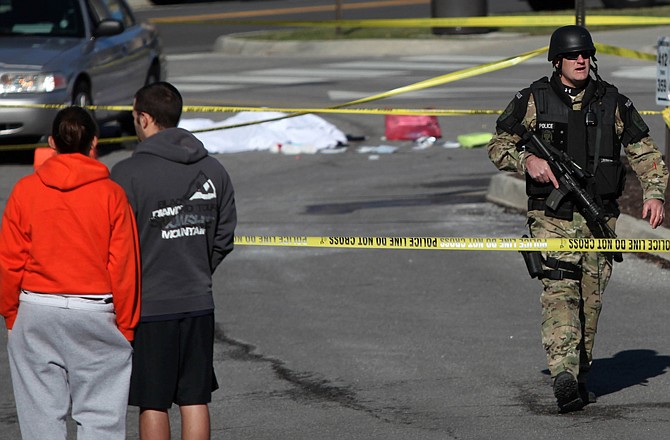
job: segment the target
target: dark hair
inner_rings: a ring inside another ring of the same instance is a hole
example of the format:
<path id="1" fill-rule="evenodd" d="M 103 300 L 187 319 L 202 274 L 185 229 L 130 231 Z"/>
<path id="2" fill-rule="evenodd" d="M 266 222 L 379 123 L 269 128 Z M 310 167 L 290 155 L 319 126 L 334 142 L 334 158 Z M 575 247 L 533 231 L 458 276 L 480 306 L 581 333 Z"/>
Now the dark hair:
<path id="1" fill-rule="evenodd" d="M 168 128 L 177 127 L 182 112 L 183 100 L 178 90 L 171 84 L 167 82 L 157 82 L 145 86 L 138 90 L 135 95 L 134 110 L 138 113 L 146 113 L 153 118 L 157 126 L 163 129 Z"/>
<path id="2" fill-rule="evenodd" d="M 52 136 L 55 142 L 56 149 L 60 153 L 77 153 L 88 154 L 91 148 L 94 137 L 97 137 L 99 132 L 97 124 L 89 112 L 78 106 L 71 106 L 63 109 L 58 112 L 55 117 L 52 126 Z"/>

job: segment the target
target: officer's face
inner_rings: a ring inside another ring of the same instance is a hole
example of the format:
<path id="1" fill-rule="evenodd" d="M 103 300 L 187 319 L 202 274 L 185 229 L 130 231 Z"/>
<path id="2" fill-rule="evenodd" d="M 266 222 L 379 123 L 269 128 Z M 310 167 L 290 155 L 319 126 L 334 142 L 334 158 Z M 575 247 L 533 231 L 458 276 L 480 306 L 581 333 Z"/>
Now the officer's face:
<path id="1" fill-rule="evenodd" d="M 561 80 L 566 85 L 574 88 L 583 86 L 589 77 L 590 65 L 590 58 L 588 53 L 584 54 L 580 53 L 575 56 L 566 57 L 562 58 L 561 71 Z"/>

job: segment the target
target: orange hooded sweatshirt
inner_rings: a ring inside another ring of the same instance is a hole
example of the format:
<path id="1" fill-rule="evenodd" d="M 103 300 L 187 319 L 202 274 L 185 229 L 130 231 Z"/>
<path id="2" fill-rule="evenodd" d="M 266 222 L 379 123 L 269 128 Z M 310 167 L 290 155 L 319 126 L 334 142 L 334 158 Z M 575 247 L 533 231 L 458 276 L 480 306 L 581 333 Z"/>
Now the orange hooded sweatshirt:
<path id="1" fill-rule="evenodd" d="M 77 295 L 97 295 L 112 294 L 118 328 L 129 341 L 133 340 L 135 327 L 140 317 L 140 265 L 138 240 L 135 220 L 123 189 L 109 178 L 109 171 L 105 165 L 94 159 L 76 153 L 58 155 L 48 160 L 34 173 L 21 179 L 15 186 L 6 205 L 0 230 L 0 314 L 4 316 L 7 328 L 12 329 L 19 306 L 20 289 L 39 293 Z"/>

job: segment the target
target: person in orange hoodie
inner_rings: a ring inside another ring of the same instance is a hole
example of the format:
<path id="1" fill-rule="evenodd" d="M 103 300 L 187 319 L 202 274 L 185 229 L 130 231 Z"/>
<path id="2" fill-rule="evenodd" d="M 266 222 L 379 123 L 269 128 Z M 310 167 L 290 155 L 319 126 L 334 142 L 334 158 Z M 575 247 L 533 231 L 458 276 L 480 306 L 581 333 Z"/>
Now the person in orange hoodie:
<path id="1" fill-rule="evenodd" d="M 8 333 L 8 354 L 19 423 L 23 439 L 67 439 L 66 417 L 71 402 L 71 416 L 77 423 L 77 439 L 125 439 L 127 402 L 133 350 L 131 344 L 140 314 L 140 263 L 136 223 L 124 190 L 110 179 L 107 166 L 87 156 L 97 144 L 98 128 L 91 116 L 81 107 L 69 107 L 57 112 L 48 144 L 59 153 L 45 162 L 34 173 L 19 180 L 7 201 L 0 230 L 0 314 L 4 317 Z"/>

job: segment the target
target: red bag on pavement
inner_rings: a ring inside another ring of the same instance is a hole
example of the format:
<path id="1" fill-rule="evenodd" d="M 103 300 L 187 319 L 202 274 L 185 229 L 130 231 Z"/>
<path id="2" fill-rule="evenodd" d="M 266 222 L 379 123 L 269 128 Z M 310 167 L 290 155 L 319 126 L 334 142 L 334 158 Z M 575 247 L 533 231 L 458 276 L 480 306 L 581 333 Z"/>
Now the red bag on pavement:
<path id="1" fill-rule="evenodd" d="M 414 115 L 386 115 L 385 120 L 385 136 L 387 140 L 415 140 L 424 136 L 433 136 L 437 138 L 441 138 L 441 130 L 436 116 Z"/>

